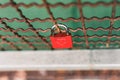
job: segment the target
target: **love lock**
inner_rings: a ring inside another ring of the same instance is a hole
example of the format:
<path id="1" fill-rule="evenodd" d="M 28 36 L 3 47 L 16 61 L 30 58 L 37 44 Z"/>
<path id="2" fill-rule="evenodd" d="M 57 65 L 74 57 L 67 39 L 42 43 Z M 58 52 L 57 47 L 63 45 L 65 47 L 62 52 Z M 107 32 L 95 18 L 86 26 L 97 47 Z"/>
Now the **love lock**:
<path id="1" fill-rule="evenodd" d="M 51 29 L 51 34 L 50 38 L 52 45 L 52 47 L 57 49 L 66 48 L 72 48 L 72 38 L 71 34 L 70 34 L 68 29 L 65 25 L 61 24 L 58 24 L 59 27 L 63 27 L 65 30 L 65 32 L 61 31 L 61 29 L 59 33 L 55 33 L 55 30 L 53 30 L 57 27 L 56 26 L 55 24 Z"/>

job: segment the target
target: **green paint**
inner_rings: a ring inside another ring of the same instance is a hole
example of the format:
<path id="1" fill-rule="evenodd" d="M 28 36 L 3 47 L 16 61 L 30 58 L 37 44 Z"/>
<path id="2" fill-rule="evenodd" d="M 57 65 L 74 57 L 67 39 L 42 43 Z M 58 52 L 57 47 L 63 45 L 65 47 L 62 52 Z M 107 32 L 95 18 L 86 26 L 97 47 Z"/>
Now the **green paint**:
<path id="1" fill-rule="evenodd" d="M 31 31 L 26 29 L 30 28 L 27 23 L 23 22 L 13 21 L 14 22 L 9 22 L 5 20 L 4 20 L 10 28 L 15 29 L 13 30 L 18 30 L 17 33 L 18 35 L 23 36 L 28 36 L 24 39 L 26 40 L 34 44 L 32 45 L 39 50 L 47 50 L 52 49 L 47 45 L 39 38 L 29 38 L 30 37 L 35 37 L 36 35 L 37 34 Z M 107 6 L 99 5 L 95 7 L 87 6 L 83 6 L 82 8 L 84 17 L 87 18 L 97 17 L 100 18 L 107 17 L 111 17 L 112 13 L 112 6 Z M 67 8 L 60 6 L 58 6 L 54 8 L 51 7 L 50 9 L 52 12 L 55 19 L 60 18 L 66 19 L 72 17 L 76 19 L 77 19 L 81 17 L 77 6 L 72 6 Z M 110 21 L 108 20 L 98 21 L 100 20 L 92 20 L 90 21 L 85 21 L 85 28 L 88 29 L 87 32 L 87 36 L 95 36 L 93 35 L 102 36 L 108 36 L 109 31 L 98 30 L 98 31 L 89 30 L 89 28 L 93 28 L 95 29 L 100 27 L 104 29 L 109 28 L 110 26 Z M 46 8 L 45 7 L 39 8 L 35 6 L 29 7 L 31 8 L 26 8 L 22 6 L 20 7 L 19 7 L 25 16 L 30 19 L 36 19 L 34 18 L 43 19 L 50 18 L 50 16 L 48 13 Z M 45 37 L 48 42 L 50 42 L 49 35 L 50 37 L 51 31 L 49 30 L 46 32 L 40 30 L 45 30 L 50 29 L 53 25 L 54 24 L 50 21 L 42 22 L 36 21 L 30 23 L 33 27 L 36 31 L 37 30 L 39 35 Z M 64 22 L 60 20 L 57 20 L 58 23 L 64 24 L 71 29 L 74 30 L 74 32 L 70 31 L 72 36 L 84 36 L 83 30 L 82 32 L 81 30 L 75 31 L 75 30 L 79 28 L 82 29 L 82 22 L 79 21 L 77 22 L 72 21 L 72 20 Z M 9 7 L 1 8 L 0 9 L 0 18 L 6 18 L 10 19 L 15 18 L 22 19 L 16 9 L 11 6 L 7 6 Z M 10 37 L 12 38 L 6 38 L 7 41 L 12 42 L 19 48 L 23 50 L 31 50 L 33 49 L 29 47 L 29 44 L 24 43 L 26 44 L 21 43 L 25 40 L 21 40 L 20 38 L 14 38 Z M 74 43 L 73 45 L 73 49 L 86 49 L 85 37 L 81 38 L 73 37 L 73 41 L 76 42 L 83 42 L 82 44 L 78 44 Z M 15 34 L 13 32 L 7 31 L 4 25 L 0 24 L 0 28 L 2 28 L 5 30 L 0 30 L 0 36 L 15 36 Z M 42 0 L 14 0 L 17 4 L 20 3 L 30 4 L 32 3 L 43 4 Z M 77 0 L 46 0 L 49 2 L 47 3 L 54 4 L 59 3 L 68 4 L 72 2 L 77 2 Z M 93 49 L 106 48 L 106 44 L 96 43 L 89 43 L 90 48 L 91 49 Z M 94 4 L 98 2 L 102 2 L 109 3 L 113 1 L 114 0 L 82 0 L 82 3 L 89 2 Z M 89 42 L 93 41 L 98 42 L 96 41 L 101 41 L 105 42 L 107 41 L 107 37 L 102 37 L 104 38 L 88 38 L 88 40 Z M 0 49 L 3 48 L 6 50 L 15 50 L 9 45 L 11 44 L 0 44 Z M 118 4 L 116 7 L 115 17 L 119 17 L 120 15 L 120 7 Z M 113 27 L 116 28 L 120 28 L 120 20 L 116 20 L 118 21 L 114 21 Z M 117 44 L 119 43 L 110 43 L 110 48 L 119 48 L 120 46 Z M 112 33 L 113 37 L 115 35 L 120 36 L 120 31 L 118 30 L 113 30 Z M 9 0 L 0 0 L 0 4 L 4 4 L 9 2 Z M 120 41 L 120 39 L 114 37 L 109 40 L 111 41 Z M 0 39 L 0 43 L 1 42 L 4 40 Z M 23 30 L 27 30 L 25 33 Z M 120 3 L 120 0 L 118 0 L 119 1 Z M 22 30 L 19 29 L 24 29 Z M 20 43 L 17 43 L 18 42 Z M 38 43 L 35 43 L 36 42 Z"/>

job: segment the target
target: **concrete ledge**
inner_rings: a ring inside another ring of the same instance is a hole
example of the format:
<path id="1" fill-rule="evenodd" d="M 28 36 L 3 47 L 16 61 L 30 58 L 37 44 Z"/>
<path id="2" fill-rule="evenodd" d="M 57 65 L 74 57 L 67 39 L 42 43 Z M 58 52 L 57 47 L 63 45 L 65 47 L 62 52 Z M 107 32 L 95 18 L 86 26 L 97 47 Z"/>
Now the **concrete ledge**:
<path id="1" fill-rule="evenodd" d="M 119 60 L 120 54 L 120 50 L 66 50 L 62 51 L 10 51 L 0 52 L 0 71 L 5 70 L 38 70 L 42 69 L 49 70 L 56 70 L 60 69 L 71 70 L 71 69 L 74 70 L 80 69 L 81 70 L 89 70 L 94 69 L 92 70 L 105 69 L 120 69 L 120 58 Z"/>

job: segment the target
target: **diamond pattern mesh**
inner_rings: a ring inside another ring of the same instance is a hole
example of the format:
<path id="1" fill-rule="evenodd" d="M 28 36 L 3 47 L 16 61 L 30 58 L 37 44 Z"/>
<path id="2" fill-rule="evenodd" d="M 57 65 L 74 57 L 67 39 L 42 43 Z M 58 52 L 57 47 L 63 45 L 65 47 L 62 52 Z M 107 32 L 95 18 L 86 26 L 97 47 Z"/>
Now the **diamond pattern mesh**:
<path id="1" fill-rule="evenodd" d="M 115 48 L 119 48 L 120 46 L 120 41 L 119 43 L 120 37 L 120 0 L 0 0 L 0 38 L 0 50 L 50 50 L 52 49 L 50 40 L 49 39 L 51 32 L 50 28 L 56 23 L 61 23 L 67 25 L 70 29 L 73 39 L 73 49 L 88 49 Z"/>

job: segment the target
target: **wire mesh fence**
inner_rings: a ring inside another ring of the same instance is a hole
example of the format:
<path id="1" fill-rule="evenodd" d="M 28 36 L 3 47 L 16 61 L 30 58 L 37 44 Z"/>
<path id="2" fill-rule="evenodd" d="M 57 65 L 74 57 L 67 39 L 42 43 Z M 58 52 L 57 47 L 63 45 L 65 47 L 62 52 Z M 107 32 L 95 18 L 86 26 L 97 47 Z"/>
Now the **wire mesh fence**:
<path id="1" fill-rule="evenodd" d="M 48 50 L 52 49 L 51 43 L 49 37 L 51 33 L 51 27 L 60 23 L 64 24 L 69 27 L 69 29 L 72 35 L 73 41 L 73 49 L 90 49 L 113 48 L 120 48 L 120 44 L 119 40 L 120 34 L 119 36 L 120 30 L 120 4 L 120 0 L 65 0 L 67 1 L 61 0 L 19 0 L 21 1 L 15 0 L 1 0 L 0 3 L 0 23 L 1 21 L 0 28 L 0 38 L 1 36 L 0 43 L 0 50 Z"/>

